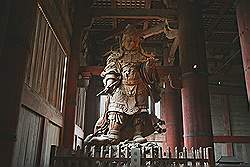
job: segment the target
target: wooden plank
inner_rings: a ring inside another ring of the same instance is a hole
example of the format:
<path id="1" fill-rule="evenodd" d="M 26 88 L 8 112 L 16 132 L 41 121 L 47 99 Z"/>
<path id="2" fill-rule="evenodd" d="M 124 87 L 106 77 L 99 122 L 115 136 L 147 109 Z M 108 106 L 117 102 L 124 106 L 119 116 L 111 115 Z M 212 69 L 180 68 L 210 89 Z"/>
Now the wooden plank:
<path id="1" fill-rule="evenodd" d="M 55 55 L 51 56 L 52 60 L 51 67 L 52 65 L 51 70 L 50 76 L 51 75 L 49 79 L 50 87 L 48 88 L 49 90 L 49 96 L 48 100 L 50 104 L 52 104 L 55 108 L 54 101 L 54 95 L 55 81 L 56 83 L 55 79 L 57 67 L 57 62 L 59 57 L 57 55 L 57 50 L 58 48 L 56 47 L 56 43 L 55 41 L 51 47 L 53 48 L 54 54 Z"/>
<path id="2" fill-rule="evenodd" d="M 55 60 L 55 56 L 48 56 L 50 57 L 49 60 L 49 64 L 47 76 L 48 77 L 47 81 L 46 90 L 46 94 L 45 98 L 48 102 L 49 100 L 49 98 L 51 93 L 50 89 L 51 85 L 51 81 L 50 83 L 52 73 L 54 58 Z M 48 55 L 49 53 L 49 55 L 53 55 L 54 51 L 53 47 L 51 47 L 55 45 L 53 44 L 57 41 L 52 40 L 51 45 L 49 48 L 50 48 L 49 51 Z"/>
<path id="3" fill-rule="evenodd" d="M 47 102 L 41 97 L 36 93 L 31 90 L 27 85 L 25 85 L 23 90 L 22 99 L 21 101 L 23 105 L 29 108 L 40 115 L 41 115 L 47 118 L 52 122 L 61 127 L 63 126 L 63 117 L 59 110 L 58 110 L 51 105 Z"/>
<path id="4" fill-rule="evenodd" d="M 47 41 L 46 46 L 44 49 L 44 55 L 43 53 L 44 59 L 44 60 L 41 79 L 42 79 L 42 83 L 40 93 L 40 95 L 44 97 L 45 99 L 46 95 L 46 91 L 48 82 L 48 75 L 50 60 L 51 54 L 49 54 L 50 47 L 51 41 L 52 43 L 51 39 L 52 33 L 48 31 L 47 37 Z"/>
<path id="5" fill-rule="evenodd" d="M 29 72 L 31 72 L 27 75 L 29 75 L 29 80 L 28 84 L 31 88 L 33 84 L 33 79 L 35 71 L 35 67 L 37 56 L 38 56 L 37 53 L 38 46 L 39 40 L 40 28 L 39 30 L 41 23 L 40 19 L 41 15 L 39 11 L 36 12 L 37 16 L 35 37 L 33 45 L 31 59 L 32 59 L 30 70 Z"/>
<path id="6" fill-rule="evenodd" d="M 45 31 L 43 32 L 44 34 L 43 48 L 42 49 L 41 61 L 37 62 L 41 65 L 39 70 L 40 72 L 38 78 L 38 84 L 39 84 L 37 92 L 40 94 L 41 94 L 41 92 L 44 81 L 43 79 L 45 71 L 45 62 L 46 58 L 47 54 L 46 56 L 46 51 L 47 47 L 49 47 L 50 42 L 51 42 L 49 38 L 49 35 L 50 33 L 48 25 L 47 25 L 45 21 L 44 25 L 45 23 Z"/>
<path id="7" fill-rule="evenodd" d="M 51 80 L 53 83 L 51 90 L 51 101 L 50 101 L 53 106 L 57 108 L 56 103 L 57 94 L 58 84 L 59 73 L 60 63 L 60 51 L 59 49 L 61 48 L 57 47 L 56 47 L 54 56 L 56 57 L 56 60 L 54 66 L 53 78 L 52 76 Z"/>
<path id="8" fill-rule="evenodd" d="M 39 66 L 37 65 L 39 65 L 38 61 L 39 63 L 42 54 L 42 50 L 43 46 L 42 48 L 43 40 L 44 26 L 45 26 L 42 21 L 42 17 L 39 17 L 39 22 L 40 22 L 39 26 L 36 27 L 38 32 L 38 35 L 36 39 L 34 40 L 38 42 L 36 44 L 34 47 L 33 54 L 34 60 L 34 64 L 33 69 L 30 70 L 35 71 L 32 74 L 32 82 L 31 80 L 32 84 L 31 87 L 35 89 L 36 91 L 37 89 L 37 79 L 39 71 Z"/>

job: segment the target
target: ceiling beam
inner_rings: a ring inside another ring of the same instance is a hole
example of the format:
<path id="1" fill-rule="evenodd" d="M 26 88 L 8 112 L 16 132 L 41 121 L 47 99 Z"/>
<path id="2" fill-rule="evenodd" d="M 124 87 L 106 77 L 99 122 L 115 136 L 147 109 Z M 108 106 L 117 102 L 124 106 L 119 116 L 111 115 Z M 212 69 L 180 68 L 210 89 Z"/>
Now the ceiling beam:
<path id="1" fill-rule="evenodd" d="M 115 18 L 134 19 L 156 19 L 165 20 L 165 18 L 170 17 L 176 17 L 177 13 L 177 11 L 173 9 L 145 9 L 147 8 L 138 9 L 130 8 L 132 9 L 124 8 L 90 8 L 88 12 L 92 17 L 103 18 Z"/>
<path id="2" fill-rule="evenodd" d="M 210 27 L 209 25 L 208 30 L 205 36 L 206 39 L 208 39 L 214 34 L 213 31 L 215 31 L 217 27 L 221 22 L 225 16 L 225 14 L 230 8 L 234 3 L 235 2 L 226 1 L 225 0 L 224 5 L 219 11 L 219 14 L 218 15 L 212 24 L 210 24 Z"/>

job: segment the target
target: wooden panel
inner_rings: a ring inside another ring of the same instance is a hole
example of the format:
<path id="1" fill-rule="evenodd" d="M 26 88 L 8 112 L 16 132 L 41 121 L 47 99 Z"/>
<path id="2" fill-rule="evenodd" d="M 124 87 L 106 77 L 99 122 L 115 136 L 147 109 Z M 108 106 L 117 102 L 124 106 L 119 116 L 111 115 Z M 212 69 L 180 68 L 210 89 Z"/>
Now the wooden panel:
<path id="1" fill-rule="evenodd" d="M 41 159 L 41 167 L 48 167 L 49 165 L 50 153 L 51 145 L 59 145 L 60 131 L 60 127 L 59 127 L 52 123 L 46 120 L 45 121 L 44 130 L 45 128 L 44 139 L 42 148 Z"/>
<path id="2" fill-rule="evenodd" d="M 250 136 L 250 117 L 250 113 L 248 109 L 248 105 L 247 98 L 246 96 L 229 96 L 230 106 L 230 111 L 231 111 L 230 115 L 231 123 L 232 135 L 241 136 Z"/>
<path id="3" fill-rule="evenodd" d="M 50 27 L 48 23 L 42 14 L 40 10 L 38 10 L 37 15 L 36 29 L 34 33 L 34 40 L 32 48 L 32 53 L 28 60 L 26 71 L 26 84 L 35 92 L 45 99 L 56 108 L 60 110 L 60 103 L 63 95 L 62 94 L 63 82 L 62 82 L 64 75 L 65 58 L 66 56 L 61 48 L 59 43 Z"/>
<path id="4" fill-rule="evenodd" d="M 17 132 L 17 139 L 14 154 L 13 162 L 13 166 L 22 167 L 33 166 L 37 166 L 37 159 L 39 155 L 39 149 L 40 135 L 42 124 L 42 117 L 41 117 L 33 112 L 22 106 L 20 112 L 19 116 L 19 120 Z"/>

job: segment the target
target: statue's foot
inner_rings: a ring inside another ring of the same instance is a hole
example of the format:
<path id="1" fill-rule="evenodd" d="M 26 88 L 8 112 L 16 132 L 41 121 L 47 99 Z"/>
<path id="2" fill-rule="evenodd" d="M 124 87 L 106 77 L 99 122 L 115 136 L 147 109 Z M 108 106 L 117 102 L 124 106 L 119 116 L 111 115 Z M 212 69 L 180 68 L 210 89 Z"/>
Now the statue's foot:
<path id="1" fill-rule="evenodd" d="M 88 142 L 94 145 L 104 145 L 109 143 L 109 138 L 103 135 L 99 136 L 96 136 L 92 137 L 92 139 Z"/>
<path id="2" fill-rule="evenodd" d="M 115 144 L 119 144 L 120 140 L 119 142 L 119 139 L 115 138 L 112 137 L 114 136 L 106 135 L 102 135 L 100 136 L 91 137 L 93 138 L 88 142 L 94 145 L 100 145 Z"/>
<path id="3" fill-rule="evenodd" d="M 148 140 L 140 135 L 137 135 L 133 137 L 133 141 L 135 141 L 137 143 L 146 143 L 147 141 Z"/>

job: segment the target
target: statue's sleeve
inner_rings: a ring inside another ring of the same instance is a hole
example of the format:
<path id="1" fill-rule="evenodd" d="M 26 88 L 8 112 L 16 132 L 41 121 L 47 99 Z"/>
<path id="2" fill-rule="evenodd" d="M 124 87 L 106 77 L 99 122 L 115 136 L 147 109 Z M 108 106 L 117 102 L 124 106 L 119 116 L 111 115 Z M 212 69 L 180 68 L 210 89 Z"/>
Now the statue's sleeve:
<path id="1" fill-rule="evenodd" d="M 119 53 L 117 52 L 113 52 L 115 53 L 111 53 L 111 55 L 107 58 L 107 62 L 105 67 L 101 74 L 101 75 L 103 78 L 103 82 L 105 87 L 109 87 L 111 84 L 117 83 L 119 82 L 121 77 L 120 70 L 120 64 L 118 60 L 119 58 Z M 116 85 L 118 84 L 114 84 Z"/>

